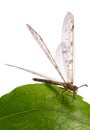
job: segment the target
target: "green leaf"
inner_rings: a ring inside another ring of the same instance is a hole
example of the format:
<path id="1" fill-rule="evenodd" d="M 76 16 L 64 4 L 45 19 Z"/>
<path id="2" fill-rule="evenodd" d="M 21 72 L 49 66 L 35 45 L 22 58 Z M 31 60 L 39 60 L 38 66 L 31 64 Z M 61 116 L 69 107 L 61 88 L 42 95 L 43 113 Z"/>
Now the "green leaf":
<path id="1" fill-rule="evenodd" d="M 54 85 L 42 84 L 33 84 L 29 85 L 23 85 L 25 86 L 18 87 L 8 94 L 5 95 L 0 98 L 0 130 L 90 130 L 90 105 L 82 100 L 82 97 L 81 97 L 77 95 L 75 99 L 72 98 L 73 94 L 70 92 L 63 92 L 64 90 Z"/>

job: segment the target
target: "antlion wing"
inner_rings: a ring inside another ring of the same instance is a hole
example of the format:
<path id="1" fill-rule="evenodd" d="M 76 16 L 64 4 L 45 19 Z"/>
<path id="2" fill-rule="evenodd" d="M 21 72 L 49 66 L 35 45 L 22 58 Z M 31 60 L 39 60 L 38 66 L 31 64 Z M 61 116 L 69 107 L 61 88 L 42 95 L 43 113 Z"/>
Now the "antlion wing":
<path id="1" fill-rule="evenodd" d="M 46 55 L 55 68 L 61 77 L 64 82 L 65 82 L 65 81 L 58 66 L 56 63 L 49 50 L 41 37 L 28 23 L 27 26 L 32 35 L 40 46 L 43 51 Z"/>
<path id="2" fill-rule="evenodd" d="M 73 84 L 73 76 L 74 74 L 73 67 L 74 69 L 73 64 L 73 44 L 74 40 L 73 42 L 74 38 L 74 19 L 73 15 L 69 12 L 68 12 L 64 20 L 62 32 L 62 41 L 60 45 L 58 47 L 56 51 L 56 62 L 61 69 L 61 65 L 62 67 L 62 71 L 61 71 L 64 76 L 64 77 L 67 82 L 72 82 Z"/>

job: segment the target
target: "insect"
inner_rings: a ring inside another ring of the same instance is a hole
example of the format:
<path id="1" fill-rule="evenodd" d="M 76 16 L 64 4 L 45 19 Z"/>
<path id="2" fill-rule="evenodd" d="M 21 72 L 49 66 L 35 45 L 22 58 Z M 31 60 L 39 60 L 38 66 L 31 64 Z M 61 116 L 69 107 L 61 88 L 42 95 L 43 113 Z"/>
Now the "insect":
<path id="1" fill-rule="evenodd" d="M 52 84 L 63 86 L 66 89 L 64 90 L 69 90 L 73 92 L 74 95 L 74 97 L 77 92 L 78 88 L 82 87 L 83 86 L 87 86 L 87 84 L 82 85 L 78 87 L 72 83 L 75 81 L 73 80 L 74 74 L 74 61 L 73 54 L 74 56 L 73 52 L 74 53 L 73 49 L 74 41 L 74 18 L 72 14 L 73 13 L 68 12 L 66 15 L 63 23 L 62 34 L 61 44 L 57 47 L 56 54 L 56 60 L 54 59 L 46 45 L 40 35 L 39 35 L 28 23 L 27 26 L 32 35 L 39 45 L 50 61 L 55 68 L 58 73 L 62 79 L 62 82 L 54 80 L 51 78 L 47 76 L 37 72 L 20 67 L 13 65 L 9 64 L 5 64 L 5 65 L 13 67 L 24 70 L 25 71 L 32 73 L 39 76 L 44 77 L 44 79 L 37 78 L 33 78 L 34 81 L 42 82 Z M 60 64 L 62 64 L 63 68 L 62 70 L 59 68 L 61 67 Z M 61 71 L 64 70 L 63 74 Z M 62 61 L 61 59 L 62 57 Z"/>

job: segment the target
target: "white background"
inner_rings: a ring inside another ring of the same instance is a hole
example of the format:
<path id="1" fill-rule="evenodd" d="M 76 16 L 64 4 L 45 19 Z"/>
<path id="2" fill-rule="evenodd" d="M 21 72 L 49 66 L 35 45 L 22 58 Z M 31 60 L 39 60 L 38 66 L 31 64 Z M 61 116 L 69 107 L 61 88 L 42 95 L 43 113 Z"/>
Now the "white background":
<path id="1" fill-rule="evenodd" d="M 35 83 L 32 81 L 32 77 L 38 77 L 36 76 L 18 69 L 8 67 L 3 65 L 5 63 L 12 64 L 43 73 L 57 79 L 59 77 L 55 70 L 50 63 L 34 39 L 31 35 L 26 26 L 28 22 L 42 37 L 46 43 L 46 44 L 50 50 L 53 56 L 55 55 L 55 51 L 57 47 L 61 41 L 61 33 L 63 20 L 67 12 L 70 11 L 74 15 L 75 23 L 75 77 L 74 82 L 77 86 L 81 85 L 85 83 L 88 84 L 88 88 L 84 87 L 78 90 L 78 93 L 84 97 L 84 99 L 90 103 L 90 83 L 89 79 L 90 67 L 90 33 L 90 1 L 88 0 L 74 0 L 76 1 L 68 0 L 12 0 L 4 0 L 1 2 L 0 0 L 0 96 L 1 96 L 9 92 L 18 86 L 31 83 Z"/>

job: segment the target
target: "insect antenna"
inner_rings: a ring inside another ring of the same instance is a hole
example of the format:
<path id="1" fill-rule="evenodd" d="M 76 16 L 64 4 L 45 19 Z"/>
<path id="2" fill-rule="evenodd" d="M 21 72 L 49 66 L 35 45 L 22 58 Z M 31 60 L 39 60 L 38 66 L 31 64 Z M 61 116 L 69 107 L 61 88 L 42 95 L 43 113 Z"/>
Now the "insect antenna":
<path id="1" fill-rule="evenodd" d="M 84 86 L 88 87 L 88 85 L 86 84 L 84 84 L 78 87 L 79 88 L 80 88 Z"/>

